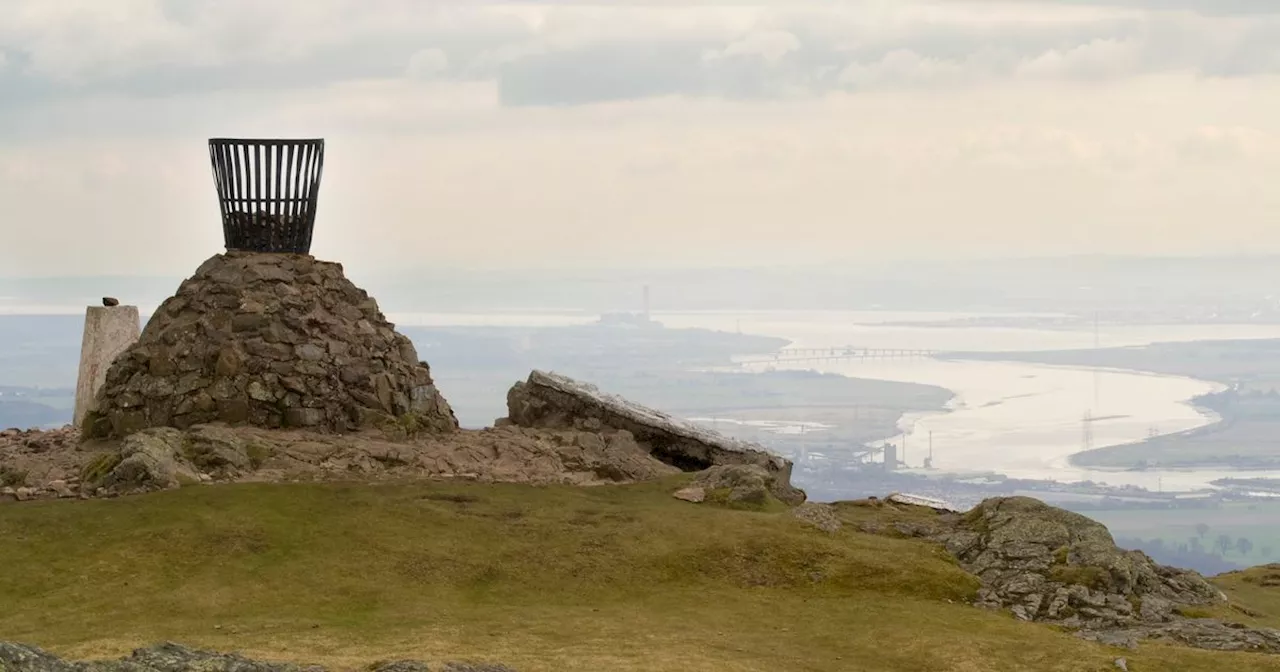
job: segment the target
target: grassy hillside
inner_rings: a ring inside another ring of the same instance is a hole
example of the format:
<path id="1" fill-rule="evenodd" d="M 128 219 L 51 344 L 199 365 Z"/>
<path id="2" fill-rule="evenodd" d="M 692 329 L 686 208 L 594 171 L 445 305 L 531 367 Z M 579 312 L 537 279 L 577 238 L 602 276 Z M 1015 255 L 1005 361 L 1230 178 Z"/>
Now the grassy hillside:
<path id="1" fill-rule="evenodd" d="M 1136 654 L 1091 644 L 1052 629 L 966 606 L 978 584 L 937 549 L 921 542 L 861 534 L 850 525 L 834 536 L 803 526 L 786 512 L 733 510 L 673 500 L 669 483 L 588 489 L 452 484 L 385 486 L 252 485 L 199 487 L 127 499 L 0 505 L 0 638 L 36 644 L 73 657 L 119 656 L 135 646 L 165 639 L 265 657 L 354 666 L 389 657 L 472 658 L 504 662 L 524 672 L 560 670 L 819 670 L 1100 672 L 1123 654 L 1133 670 L 1274 670 L 1277 657 L 1215 653 L 1145 643 Z M 1280 609 L 1271 588 L 1239 582 L 1239 593 L 1264 620 L 1263 610 Z M 839 509 L 850 522 L 878 514 L 853 506 Z"/>

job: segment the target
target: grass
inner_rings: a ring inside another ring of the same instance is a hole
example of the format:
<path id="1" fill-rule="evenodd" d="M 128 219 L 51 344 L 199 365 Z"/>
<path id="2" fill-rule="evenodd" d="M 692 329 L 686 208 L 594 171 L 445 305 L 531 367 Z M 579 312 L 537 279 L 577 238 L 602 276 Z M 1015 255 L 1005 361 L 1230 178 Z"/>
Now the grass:
<path id="1" fill-rule="evenodd" d="M 1080 585 L 1092 589 L 1104 589 L 1111 583 L 1111 577 L 1105 569 L 1099 567 L 1075 565 L 1055 565 L 1050 568 L 1048 577 L 1052 580 L 1069 585 Z"/>
<path id="2" fill-rule="evenodd" d="M 100 454 L 85 465 L 81 472 L 81 480 L 87 483 L 97 483 L 103 479 L 121 463 L 122 459 L 118 451 L 111 451 Z"/>
<path id="3" fill-rule="evenodd" d="M 841 506 L 845 530 L 828 536 L 769 506 L 758 512 L 684 503 L 669 497 L 680 479 L 667 483 L 588 489 L 477 484 L 204 486 L 117 500 L 46 501 L 0 507 L 0 634 L 74 657 L 118 656 L 139 645 L 166 640 L 278 659 L 314 662 L 353 669 L 379 659 L 414 657 L 433 662 L 466 658 L 504 662 L 524 672 L 559 670 L 824 670 L 1100 672 L 1123 654 L 1133 670 L 1272 670 L 1277 658 L 1146 644 L 1137 652 L 1119 651 L 967 605 L 978 585 L 944 551 L 923 542 L 855 532 L 858 522 L 927 517 L 874 506 Z M 1260 610 L 1280 610 L 1241 585 Z"/>
<path id="4" fill-rule="evenodd" d="M 1270 564 L 1224 574 L 1214 578 L 1212 582 L 1227 594 L 1233 606 L 1225 610 L 1219 610 L 1218 616 L 1251 625 L 1280 629 L 1280 564 Z"/>

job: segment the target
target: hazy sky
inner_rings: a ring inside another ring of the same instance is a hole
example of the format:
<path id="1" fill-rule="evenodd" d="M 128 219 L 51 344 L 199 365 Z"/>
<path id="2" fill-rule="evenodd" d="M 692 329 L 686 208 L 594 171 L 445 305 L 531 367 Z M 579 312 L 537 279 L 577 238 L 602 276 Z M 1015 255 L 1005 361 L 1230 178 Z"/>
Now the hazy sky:
<path id="1" fill-rule="evenodd" d="M 0 0 L 0 274 L 187 273 L 222 244 L 205 141 L 212 136 L 324 136 L 328 143 L 314 254 L 360 266 L 641 266 L 856 260 L 874 257 L 1112 252 L 1153 253 L 1280 251 L 1280 6 L 1276 0 L 1083 0 L 767 2 L 611 2 L 355 0 Z"/>

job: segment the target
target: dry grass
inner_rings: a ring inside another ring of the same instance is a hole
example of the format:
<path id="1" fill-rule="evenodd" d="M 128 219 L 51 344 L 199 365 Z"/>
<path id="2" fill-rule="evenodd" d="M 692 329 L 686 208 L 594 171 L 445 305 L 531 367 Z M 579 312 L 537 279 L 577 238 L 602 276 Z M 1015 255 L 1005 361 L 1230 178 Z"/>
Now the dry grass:
<path id="1" fill-rule="evenodd" d="M 330 486 L 313 485 L 200 487 L 113 501 L 47 502 L 0 507 L 0 631 L 5 639 L 29 642 L 75 657 L 116 656 L 145 643 L 166 640 L 275 658 L 356 668 L 384 658 L 471 659 L 505 662 L 524 672 L 560 670 L 815 671 L 831 670 L 1099 672 L 1124 654 L 1134 670 L 1275 670 L 1276 657 L 1213 653 L 1146 644 L 1136 655 L 1084 642 L 1055 630 L 966 606 L 976 582 L 936 549 L 916 541 L 845 531 L 832 537 L 802 525 L 783 512 L 734 510 L 674 501 L 668 484 L 589 489 L 500 485 Z"/>

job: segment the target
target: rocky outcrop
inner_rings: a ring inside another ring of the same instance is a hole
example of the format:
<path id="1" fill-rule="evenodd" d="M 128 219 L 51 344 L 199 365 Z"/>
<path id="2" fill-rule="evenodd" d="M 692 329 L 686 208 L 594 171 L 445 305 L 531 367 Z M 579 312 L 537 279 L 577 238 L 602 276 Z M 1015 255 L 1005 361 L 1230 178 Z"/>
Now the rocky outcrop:
<path id="1" fill-rule="evenodd" d="M 806 498 L 803 492 L 790 484 L 792 462 L 770 453 L 760 445 L 734 439 L 658 411 L 603 392 L 594 386 L 558 374 L 534 371 L 526 381 L 517 383 L 508 393 L 508 417 L 498 422 L 531 428 L 594 430 L 603 427 L 628 431 L 659 460 L 685 471 L 702 471 L 716 466 L 739 465 L 755 465 L 768 475 L 770 493 L 785 502 L 799 504 Z"/>
<path id="2" fill-rule="evenodd" d="M 9 429 L 0 430 L 0 501 L 7 499 L 32 499 L 50 484 L 57 484 L 59 490 L 66 490 L 67 479 L 74 476 L 78 470 L 79 455 L 77 449 L 80 434 L 70 427 L 45 431 Z"/>
<path id="3" fill-rule="evenodd" d="M 184 430 L 163 427 L 138 430 L 121 440 L 77 442 L 74 430 L 59 431 L 56 439 L 44 439 L 39 432 L 18 433 L 8 440 L 0 438 L 0 475 L 18 470 L 7 457 L 13 448 L 28 445 L 54 446 L 28 458 L 21 485 L 0 485 L 0 502 L 58 498 L 115 497 L 206 483 L 243 482 L 432 480 L 451 479 L 539 484 L 597 485 L 643 481 L 678 474 L 679 470 L 654 458 L 628 432 L 604 429 L 594 432 L 531 429 L 514 427 L 405 436 L 376 431 L 339 435 L 330 433 L 199 424 Z"/>
<path id="4" fill-rule="evenodd" d="M 454 413 L 434 385 L 427 363 L 419 361 L 414 345 L 385 319 L 374 299 L 346 279 L 341 264 L 319 261 L 307 255 L 234 252 L 212 256 L 152 316 L 138 341 L 114 361 L 99 392 L 97 408 L 81 425 L 92 437 L 121 437 L 149 427 L 185 427 L 214 422 L 272 428 L 302 428 L 344 433 L 391 419 L 438 432 L 457 429 Z"/>
<path id="5" fill-rule="evenodd" d="M 1112 627 L 1143 621 L 1165 622 L 1171 619 L 1176 606 L 1220 604 L 1226 601 L 1222 593 L 1194 572 L 1159 566 L 1142 552 L 1120 550 L 1103 524 L 1027 497 L 989 499 L 961 517 L 953 530 L 941 535 L 949 551 L 984 583 L 978 603 L 1011 609 L 1018 618 L 1056 622 L 1071 627 Z"/>
<path id="6" fill-rule="evenodd" d="M 325 672 L 326 668 L 316 665 L 257 661 L 233 653 L 227 654 L 193 649 L 172 642 L 134 650 L 130 656 L 119 660 L 79 662 L 66 661 L 36 647 L 19 644 L 0 642 L 0 670 L 7 672 L 194 672 Z M 419 661 L 404 660 L 374 663 L 366 668 L 372 672 L 431 672 L 434 668 L 446 672 L 516 672 L 511 668 L 500 664 L 448 662 L 437 668 Z"/>
<path id="7" fill-rule="evenodd" d="M 1127 647 L 1142 639 L 1166 640 L 1206 649 L 1280 652 L 1280 632 L 1225 623 L 1219 620 L 1187 618 L 1184 614 L 1228 604 L 1226 596 L 1197 573 L 1158 565 L 1142 552 L 1119 549 L 1103 524 L 1027 497 L 991 498 L 964 514 L 933 510 L 934 517 L 922 516 L 913 521 L 896 521 L 890 529 L 897 533 L 928 538 L 942 543 L 964 568 L 982 580 L 977 606 L 1009 609 L 1018 619 L 1051 623 L 1073 629 L 1084 638 Z"/>

